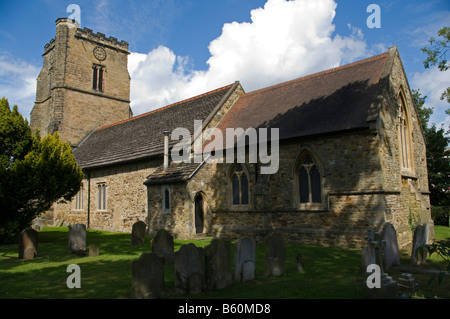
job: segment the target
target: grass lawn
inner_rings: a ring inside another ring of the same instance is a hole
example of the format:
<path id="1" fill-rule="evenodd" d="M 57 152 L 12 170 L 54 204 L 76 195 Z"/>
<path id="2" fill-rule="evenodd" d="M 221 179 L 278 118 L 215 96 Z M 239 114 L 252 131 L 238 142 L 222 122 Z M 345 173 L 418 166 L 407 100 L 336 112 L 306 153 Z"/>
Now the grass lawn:
<path id="1" fill-rule="evenodd" d="M 41 299 L 122 299 L 129 298 L 131 285 L 131 261 L 137 258 L 143 253 L 151 250 L 151 239 L 147 237 L 145 244 L 137 247 L 130 245 L 130 234 L 88 230 L 87 235 L 87 245 L 98 244 L 100 248 L 100 255 L 93 257 L 79 257 L 68 253 L 68 227 L 58 228 L 48 227 L 39 232 L 38 257 L 32 260 L 18 260 L 18 245 L 0 245 L 0 299 L 16 298 Z M 257 257 L 256 280 L 235 284 L 222 290 L 195 296 L 195 298 L 216 299 L 231 299 L 235 298 L 258 299 L 356 299 L 364 298 L 361 279 L 361 250 L 301 245 L 287 245 L 286 275 L 279 277 L 263 277 L 265 249 L 263 244 L 257 244 L 256 259 Z M 430 275 L 413 275 L 419 282 L 421 289 L 417 296 L 436 295 L 440 298 L 450 298 L 450 276 L 445 277 L 440 286 L 436 279 L 432 285 L 428 285 Z M 67 277 L 71 274 L 66 271 L 69 264 L 78 264 L 81 270 L 81 289 L 69 289 L 66 285 Z M 165 267 L 165 286 L 167 298 L 179 298 L 174 293 L 174 273 L 173 264 Z M 450 239 L 450 227 L 436 226 L 436 239 Z M 193 241 L 175 240 L 175 251 L 184 243 L 194 242 L 198 246 L 205 247 L 211 239 Z M 438 256 L 432 256 L 425 267 L 434 266 L 444 269 L 445 265 Z M 296 253 L 302 253 L 305 271 L 301 273 L 296 272 Z M 409 252 L 402 252 L 402 264 L 409 265 Z M 402 273 L 398 271 L 388 271 L 389 275 L 397 279 Z"/>

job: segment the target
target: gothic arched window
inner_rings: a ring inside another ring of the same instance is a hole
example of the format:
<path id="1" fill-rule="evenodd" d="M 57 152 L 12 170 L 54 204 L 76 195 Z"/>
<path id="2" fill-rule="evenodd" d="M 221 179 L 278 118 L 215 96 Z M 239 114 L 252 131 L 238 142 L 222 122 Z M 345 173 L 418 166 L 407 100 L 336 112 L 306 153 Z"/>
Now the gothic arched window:
<path id="1" fill-rule="evenodd" d="M 241 164 L 238 164 L 233 167 L 231 174 L 232 204 L 233 205 L 249 205 L 249 186 L 248 177 L 246 172 Z"/>
<path id="2" fill-rule="evenodd" d="M 298 201 L 301 205 L 304 204 L 322 204 L 322 177 L 319 169 L 317 164 L 312 155 L 308 152 L 301 156 L 297 162 L 296 175 L 295 173 L 298 184 Z"/>
<path id="3" fill-rule="evenodd" d="M 406 106 L 405 100 L 402 92 L 400 92 L 398 97 L 399 101 L 399 115 L 398 122 L 399 130 L 398 135 L 399 133 L 399 143 L 401 167 L 404 169 L 411 170 L 412 167 L 411 137 L 409 119 Z"/>

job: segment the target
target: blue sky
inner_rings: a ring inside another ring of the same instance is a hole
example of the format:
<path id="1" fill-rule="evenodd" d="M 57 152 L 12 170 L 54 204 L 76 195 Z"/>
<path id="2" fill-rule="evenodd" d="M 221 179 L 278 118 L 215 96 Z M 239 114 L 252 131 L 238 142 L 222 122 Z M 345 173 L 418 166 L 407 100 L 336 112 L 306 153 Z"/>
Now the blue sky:
<path id="1" fill-rule="evenodd" d="M 396 0 L 392 1 L 320 0 L 148 0 L 114 1 L 0 0 L 2 16 L 0 23 L 0 95 L 8 98 L 11 104 L 17 104 L 21 113 L 28 117 L 34 102 L 37 76 L 42 65 L 43 46 L 55 35 L 55 19 L 69 16 L 68 6 L 73 3 L 80 7 L 81 26 L 130 43 L 129 70 L 131 77 L 131 104 L 135 115 L 240 80 L 246 92 L 382 53 L 394 44 L 398 47 L 411 88 L 420 89 L 427 97 L 427 106 L 434 106 L 433 123 L 450 125 L 450 117 L 444 114 L 448 104 L 439 100 L 441 92 L 450 84 L 450 71 L 440 72 L 435 68 L 427 70 L 423 67 L 424 54 L 419 50 L 445 25 L 450 25 L 450 2 L 446 0 L 418 1 Z M 367 19 L 371 14 L 365 11 L 371 3 L 380 6 L 381 28 L 368 28 Z"/>

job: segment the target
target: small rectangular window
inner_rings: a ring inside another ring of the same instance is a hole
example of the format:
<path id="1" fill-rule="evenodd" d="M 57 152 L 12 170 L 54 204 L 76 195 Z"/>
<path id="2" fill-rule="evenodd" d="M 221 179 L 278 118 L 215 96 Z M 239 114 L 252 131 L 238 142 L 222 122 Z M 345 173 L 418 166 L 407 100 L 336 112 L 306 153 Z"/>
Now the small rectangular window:
<path id="1" fill-rule="evenodd" d="M 98 210 L 106 210 L 106 185 L 104 184 L 98 184 L 98 207 L 97 205 Z"/>
<path id="2" fill-rule="evenodd" d="M 82 185 L 79 191 L 75 197 L 75 210 L 82 210 L 83 208 L 83 185 Z"/>
<path id="3" fill-rule="evenodd" d="M 103 85 L 104 71 L 104 67 L 98 65 L 94 65 L 93 68 L 93 80 L 92 87 L 94 90 L 103 91 Z"/>

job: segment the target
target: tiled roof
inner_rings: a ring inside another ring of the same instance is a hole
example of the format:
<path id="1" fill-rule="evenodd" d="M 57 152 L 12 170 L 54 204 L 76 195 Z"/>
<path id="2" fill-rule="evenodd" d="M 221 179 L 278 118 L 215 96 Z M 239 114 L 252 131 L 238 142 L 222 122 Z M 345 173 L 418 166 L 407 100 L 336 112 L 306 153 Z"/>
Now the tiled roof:
<path id="1" fill-rule="evenodd" d="M 193 136 L 194 119 L 205 121 L 216 109 L 223 99 L 233 88 L 233 84 L 212 91 L 129 119 L 97 129 L 87 138 L 79 146 L 73 153 L 78 164 L 85 169 L 105 166 L 148 158 L 155 156 L 163 156 L 163 131 L 168 130 L 173 131 L 176 127 L 188 128 Z"/>
<path id="2" fill-rule="evenodd" d="M 190 163 L 177 163 L 179 164 L 171 163 L 165 172 L 162 166 L 160 167 L 148 177 L 144 184 L 148 185 L 176 183 L 183 182 L 189 179 L 193 173 L 199 169 L 202 164 L 195 163 Z"/>
<path id="3" fill-rule="evenodd" d="M 350 64 L 321 72 L 241 95 L 239 99 L 217 127 L 224 133 L 226 128 L 279 128 L 280 140 L 292 138 L 324 134 L 364 128 L 368 127 L 367 119 L 370 106 L 375 96 L 388 52 Z"/>

